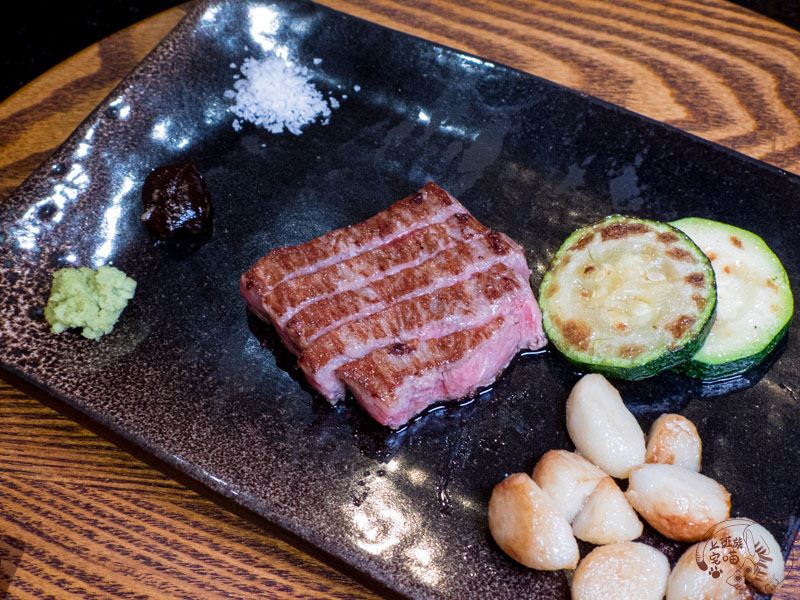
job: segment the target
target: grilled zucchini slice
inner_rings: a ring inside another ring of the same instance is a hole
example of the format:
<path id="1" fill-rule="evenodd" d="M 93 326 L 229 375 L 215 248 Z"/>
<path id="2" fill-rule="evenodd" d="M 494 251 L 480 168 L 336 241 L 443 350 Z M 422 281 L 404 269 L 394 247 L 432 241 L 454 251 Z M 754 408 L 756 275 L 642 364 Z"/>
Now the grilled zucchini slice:
<path id="1" fill-rule="evenodd" d="M 762 362 L 785 334 L 793 314 L 793 298 L 787 275 L 780 261 L 760 237 L 748 231 L 729 225 L 701 218 L 686 218 L 671 223 L 691 238 L 711 260 L 716 273 L 718 289 L 718 307 L 716 321 L 705 343 L 690 360 L 676 367 L 675 371 L 706 380 L 712 380 L 742 373 Z"/>
<path id="2" fill-rule="evenodd" d="M 716 288 L 714 271 L 708 258 L 683 232 L 665 223 L 620 215 L 614 215 L 576 231 L 567 238 L 555 255 L 541 284 L 539 297 L 545 332 L 552 343 L 581 371 L 595 371 L 611 377 L 634 380 L 651 376 L 687 360 L 700 348 L 713 324 L 716 304 Z"/>

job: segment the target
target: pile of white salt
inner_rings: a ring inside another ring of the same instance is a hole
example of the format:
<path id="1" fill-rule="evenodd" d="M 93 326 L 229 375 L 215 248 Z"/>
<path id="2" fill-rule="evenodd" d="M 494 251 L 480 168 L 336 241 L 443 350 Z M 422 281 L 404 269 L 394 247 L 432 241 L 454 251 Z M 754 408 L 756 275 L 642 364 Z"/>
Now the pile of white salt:
<path id="1" fill-rule="evenodd" d="M 230 109 L 238 118 L 234 120 L 233 126 L 237 131 L 241 129 L 240 119 L 250 122 L 273 133 L 280 133 L 286 130 L 295 135 L 300 135 L 303 126 L 322 118 L 324 125 L 328 123 L 332 108 L 337 108 L 339 104 L 335 98 L 325 99 L 320 91 L 310 81 L 312 76 L 307 68 L 288 64 L 276 55 L 271 55 L 262 60 L 246 58 L 240 68 L 241 77 L 234 82 L 233 89 L 224 91 L 224 98 L 235 100 Z"/>

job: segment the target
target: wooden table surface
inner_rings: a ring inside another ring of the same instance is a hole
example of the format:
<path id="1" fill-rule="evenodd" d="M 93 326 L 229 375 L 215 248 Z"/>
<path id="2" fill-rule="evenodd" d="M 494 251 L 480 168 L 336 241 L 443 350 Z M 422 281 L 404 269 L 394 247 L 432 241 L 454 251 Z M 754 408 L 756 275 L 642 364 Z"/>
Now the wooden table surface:
<path id="1" fill-rule="evenodd" d="M 17 598 L 321 598 L 364 599 L 378 597 L 353 580 L 189 490 L 101 438 L 7 384 L 0 384 L 0 597 Z M 548 1 L 500 0 L 323 0 L 326 5 L 363 18 L 504 63 L 610 101 L 793 172 L 800 173 L 800 33 L 722 0 L 673 0 L 668 3 L 640 0 L 568 0 Z M 0 201 L 49 155 L 118 82 L 186 13 L 185 5 L 160 14 L 102 40 L 44 74 L 0 104 Z M 788 566 L 788 577 L 776 598 L 800 598 L 800 543 L 796 542 Z"/>

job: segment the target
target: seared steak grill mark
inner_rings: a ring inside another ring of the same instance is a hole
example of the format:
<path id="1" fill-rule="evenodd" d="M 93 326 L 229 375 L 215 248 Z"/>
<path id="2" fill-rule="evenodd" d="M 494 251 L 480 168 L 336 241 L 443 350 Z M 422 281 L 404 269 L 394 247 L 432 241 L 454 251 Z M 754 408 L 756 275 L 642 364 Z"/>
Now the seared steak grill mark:
<path id="1" fill-rule="evenodd" d="M 320 299 L 367 284 L 380 278 L 417 265 L 439 252 L 452 246 L 460 240 L 466 240 L 489 231 L 474 218 L 467 222 L 458 220 L 453 216 L 443 222 L 415 230 L 384 245 L 314 272 L 286 280 L 277 285 L 264 296 L 264 305 L 272 321 L 281 325 L 298 310 L 311 301 Z"/>
<path id="2" fill-rule="evenodd" d="M 521 339 L 518 324 L 502 315 L 480 326 L 470 329 L 464 329 L 442 337 L 429 340 L 410 340 L 404 344 L 410 349 L 405 352 L 395 352 L 393 347 L 380 348 L 359 359 L 353 360 L 337 370 L 337 374 L 357 396 L 363 407 L 379 422 L 398 428 L 410 418 L 429 405 L 432 397 L 443 401 L 461 398 L 470 394 L 478 387 L 491 384 L 498 372 L 504 369 L 518 350 Z"/>
<path id="3" fill-rule="evenodd" d="M 415 229 L 444 220 L 456 212 L 467 212 L 443 190 L 434 184 L 427 184 L 420 192 L 397 202 L 384 211 L 362 222 L 326 233 L 322 236 L 296 246 L 277 248 L 256 263 L 244 276 L 263 294 L 285 279 L 308 273 L 351 257 L 388 242 Z"/>
<path id="4" fill-rule="evenodd" d="M 345 387 L 334 371 L 350 360 L 360 357 L 373 350 L 395 342 L 416 338 L 428 339 L 442 336 L 484 322 L 499 312 L 512 311 L 515 304 L 524 304 L 533 297 L 527 282 L 520 280 L 516 273 L 504 265 L 498 263 L 488 270 L 474 275 L 469 279 L 424 295 L 397 303 L 379 312 L 357 320 L 348 322 L 320 337 L 302 352 L 299 363 L 312 385 L 328 398 L 341 399 L 345 392 Z"/>
<path id="5" fill-rule="evenodd" d="M 435 255 L 415 268 L 408 268 L 359 288 L 330 296 L 310 304 L 284 323 L 290 338 L 297 347 L 305 347 L 331 328 L 382 310 L 399 301 L 428 293 L 447 283 L 453 284 L 496 263 L 498 258 L 492 252 L 495 247 L 501 246 L 505 249 L 501 254 L 505 255 L 512 246 L 507 242 L 482 236 L 465 243 L 460 243 Z M 528 267 L 520 254 L 510 254 L 503 262 L 524 278 Z"/>
<path id="6" fill-rule="evenodd" d="M 461 397 L 494 380 L 520 348 L 538 348 L 545 344 L 539 311 L 527 280 L 530 274 L 521 248 L 503 234 L 489 230 L 474 219 L 463 206 L 432 182 L 421 190 L 362 223 L 334 231 L 302 245 L 273 250 L 242 276 L 239 289 L 253 312 L 274 324 L 286 346 L 300 357 L 298 361 L 312 385 L 333 403 L 343 397 L 347 387 L 376 420 L 396 428 L 433 402 Z"/>

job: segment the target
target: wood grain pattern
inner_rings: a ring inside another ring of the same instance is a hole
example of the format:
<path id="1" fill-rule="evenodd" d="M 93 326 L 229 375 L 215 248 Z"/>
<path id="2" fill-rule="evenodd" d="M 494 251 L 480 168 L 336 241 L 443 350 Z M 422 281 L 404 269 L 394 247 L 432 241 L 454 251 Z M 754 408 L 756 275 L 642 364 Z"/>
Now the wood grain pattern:
<path id="1" fill-rule="evenodd" d="M 378 598 L 374 594 L 322 563 L 202 498 L 80 426 L 6 384 L 0 382 L 0 597 L 17 598 Z M 800 33 L 722 0 L 620 1 L 584 0 L 534 1 L 512 0 L 322 0 L 328 6 L 406 32 L 502 62 L 602 98 L 799 174 L 800 168 Z M 185 6 L 156 16 L 106 39 L 69 59 L 0 104 L 0 199 L 4 198 L 49 154 L 184 14 Z M 776 599 L 800 598 L 800 546 L 796 543 L 787 567 L 789 575 Z"/>
<path id="2" fill-rule="evenodd" d="M 716 0 L 663 2 L 586 0 L 536 1 L 512 0 L 419 1 L 389 0 L 321 0 L 324 4 L 387 26 L 510 65 L 604 99 L 793 172 L 800 173 L 800 33 L 737 6 Z"/>
<path id="3" fill-rule="evenodd" d="M 342 575 L 190 491 L 97 436 L 5 384 L 0 384 L 0 556 L 3 566 L 0 588 L 11 598 L 187 598 L 304 598 L 369 599 L 375 596 Z"/>
<path id="4" fill-rule="evenodd" d="M 185 14 L 186 8 L 176 8 L 159 14 L 147 20 L 132 26 L 78 53 L 27 85 L 0 104 L 0 199 L 7 197 L 29 173 L 51 154 L 91 111 L 119 82 Z"/>

